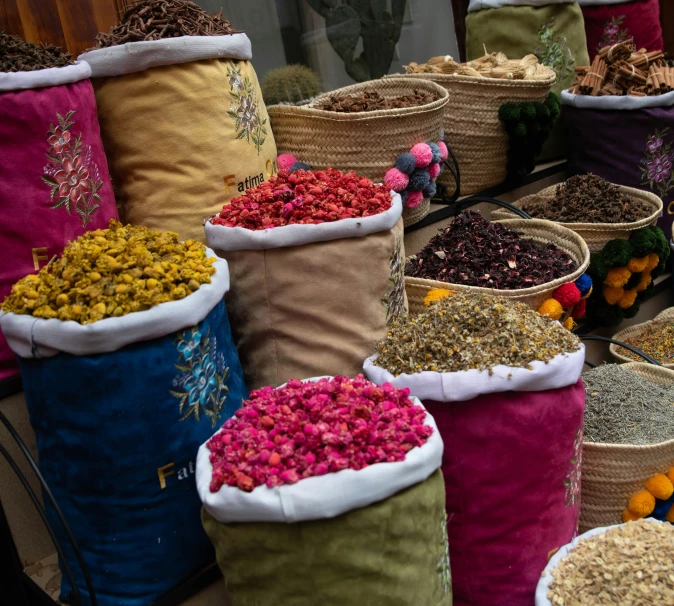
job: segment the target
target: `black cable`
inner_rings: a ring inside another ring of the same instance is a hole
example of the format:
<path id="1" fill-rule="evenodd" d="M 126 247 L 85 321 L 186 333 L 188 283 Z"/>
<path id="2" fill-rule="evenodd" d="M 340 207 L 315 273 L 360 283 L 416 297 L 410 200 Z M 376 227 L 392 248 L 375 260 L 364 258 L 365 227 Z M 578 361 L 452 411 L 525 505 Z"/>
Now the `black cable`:
<path id="1" fill-rule="evenodd" d="M 475 195 L 460 201 L 457 205 L 457 214 L 466 209 L 479 203 L 488 203 L 496 205 L 506 209 L 524 219 L 531 219 L 531 216 L 521 209 L 507 202 L 497 199 L 479 195 Z"/>
<path id="2" fill-rule="evenodd" d="M 596 368 L 596 364 L 590 362 L 586 360 L 585 359 L 584 364 L 585 364 L 591 368 Z"/>
<path id="3" fill-rule="evenodd" d="M 82 606 L 83 602 L 80 592 L 76 584 L 70 568 L 53 530 L 47 518 L 46 513 L 38 498 L 25 477 L 14 460 L 6 449 L 0 443 L 0 454 L 2 454 L 12 468 L 15 473 L 28 493 L 45 525 L 57 551 L 58 556 L 65 575 L 70 583 L 73 590 L 73 602 L 77 605 Z"/>
<path id="4" fill-rule="evenodd" d="M 649 363 L 654 365 L 661 366 L 659 362 L 649 355 L 637 348 L 620 341 L 597 335 L 583 335 L 578 337 L 582 340 L 607 342 L 623 347 L 645 359 Z"/>
<path id="5" fill-rule="evenodd" d="M 97 601 L 96 596 L 88 567 L 73 533 L 66 520 L 57 502 L 23 440 L 4 414 L 0 410 L 0 421 L 6 428 L 19 447 L 39 481 L 44 494 L 50 502 L 55 512 L 67 535 L 79 564 L 91 599 L 92 606 L 97 606 Z"/>

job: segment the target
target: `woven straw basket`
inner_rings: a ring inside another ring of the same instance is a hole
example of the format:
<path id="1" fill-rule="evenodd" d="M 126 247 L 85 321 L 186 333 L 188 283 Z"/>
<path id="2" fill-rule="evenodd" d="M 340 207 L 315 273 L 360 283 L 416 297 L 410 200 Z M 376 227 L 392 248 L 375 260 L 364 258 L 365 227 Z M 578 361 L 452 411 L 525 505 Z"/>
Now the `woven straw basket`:
<path id="1" fill-rule="evenodd" d="M 652 225 L 656 225 L 663 208 L 663 202 L 657 195 L 637 189 L 618 185 L 620 191 L 630 199 L 642 201 L 649 207 L 649 215 L 638 221 L 627 223 L 557 223 L 579 234 L 586 242 L 591 252 L 596 252 L 602 250 L 606 243 L 613 239 L 628 239 L 631 233 L 640 228 Z M 523 197 L 512 205 L 522 209 L 529 203 L 541 200 L 549 201 L 554 198 L 558 185 L 553 185 L 537 193 Z M 498 209 L 491 214 L 493 219 L 510 219 L 515 217 L 514 213 L 505 209 Z"/>
<path id="2" fill-rule="evenodd" d="M 624 342 L 627 338 L 638 336 L 653 326 L 659 324 L 665 325 L 674 323 L 674 307 L 670 307 L 659 314 L 652 320 L 629 327 L 622 330 L 615 334 L 612 339 Z M 634 362 L 634 360 L 627 357 L 623 354 L 625 350 L 619 346 L 611 343 L 609 349 L 614 358 L 620 362 Z M 665 368 L 674 369 L 674 364 L 663 364 Z"/>
<path id="3" fill-rule="evenodd" d="M 590 258 L 590 252 L 585 242 L 574 232 L 549 221 L 534 219 L 529 220 L 521 219 L 498 221 L 503 225 L 516 231 L 528 239 L 544 244 L 552 243 L 571 257 L 577 265 L 577 269 L 566 276 L 541 285 L 524 289 L 502 290 L 454 284 L 421 278 L 405 277 L 406 292 L 408 297 L 410 313 L 417 313 L 425 310 L 424 299 L 431 289 L 469 290 L 506 297 L 527 304 L 536 311 L 542 302 L 549 298 L 554 290 L 565 283 L 574 281 L 583 274 L 589 264 Z"/>
<path id="4" fill-rule="evenodd" d="M 446 90 L 433 82 L 423 81 L 412 82 L 401 78 L 387 78 L 348 86 L 319 96 L 303 107 L 272 105 L 268 109 L 278 153 L 288 153 L 317 169 L 332 167 L 342 170 L 352 170 L 377 182 L 381 182 L 387 170 L 392 167 L 398 155 L 409 151 L 415 143 L 439 140 L 448 95 Z M 333 95 L 350 94 L 375 91 L 387 98 L 410 94 L 415 90 L 436 95 L 439 99 L 422 106 L 366 112 L 342 113 L 318 109 L 315 107 Z M 426 199 L 419 207 L 404 209 L 403 218 L 406 225 L 419 221 L 428 214 L 430 203 Z"/>
<path id="5" fill-rule="evenodd" d="M 653 474 L 667 472 L 674 464 L 674 439 L 662 443 L 641 446 L 584 442 L 583 447 L 581 494 L 581 509 L 579 527 L 581 533 L 593 528 L 622 523 L 622 512 L 626 507 L 631 496 L 643 488 L 644 484 Z M 674 371 L 645 363 L 631 362 L 622 366 L 654 383 L 665 385 L 674 384 Z"/>
<path id="6" fill-rule="evenodd" d="M 405 74 L 396 77 L 434 81 L 448 90 L 449 98 L 445 111 L 444 127 L 446 141 L 455 154 L 460 169 L 461 195 L 469 195 L 506 181 L 507 152 L 509 145 L 508 136 L 498 116 L 499 109 L 505 102 L 544 102 L 556 80 L 554 74 L 548 80 L 513 80 L 464 76 L 453 74 L 424 74 Z M 444 171 L 438 180 L 452 190 L 455 186 L 453 178 L 448 171 Z"/>

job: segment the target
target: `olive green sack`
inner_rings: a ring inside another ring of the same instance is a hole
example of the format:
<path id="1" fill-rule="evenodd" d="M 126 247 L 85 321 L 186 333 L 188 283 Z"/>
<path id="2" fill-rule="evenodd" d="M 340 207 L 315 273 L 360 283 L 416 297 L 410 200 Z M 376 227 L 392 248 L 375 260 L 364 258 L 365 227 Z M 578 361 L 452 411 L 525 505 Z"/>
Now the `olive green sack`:
<path id="1" fill-rule="evenodd" d="M 540 7 L 524 6 L 509 6 L 470 12 L 466 18 L 466 60 L 472 60 L 484 55 L 484 46 L 490 52 L 501 51 L 510 59 L 518 59 L 532 53 L 536 54 L 541 62 L 552 67 L 557 74 L 557 81 L 552 91 L 558 95 L 575 80 L 574 66 L 590 65 L 582 12 L 577 2 L 560 4 L 551 4 Z M 544 161 L 565 155 L 561 124 L 559 120 L 551 133 L 538 160 Z"/>
<path id="2" fill-rule="evenodd" d="M 218 563 L 223 573 L 232 606 L 451 606 L 452 600 L 446 525 L 444 481 L 438 469 L 429 478 L 382 501 L 329 519 L 290 523 L 220 523 L 202 508 L 202 523 L 215 547 Z"/>

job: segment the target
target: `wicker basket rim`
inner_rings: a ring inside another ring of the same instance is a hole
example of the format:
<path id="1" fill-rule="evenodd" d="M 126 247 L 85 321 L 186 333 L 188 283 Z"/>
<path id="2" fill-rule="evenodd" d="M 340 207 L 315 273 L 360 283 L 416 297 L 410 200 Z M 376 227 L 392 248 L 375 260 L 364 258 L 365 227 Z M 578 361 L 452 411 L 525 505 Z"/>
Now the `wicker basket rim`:
<path id="1" fill-rule="evenodd" d="M 652 326 L 660 324 L 671 323 L 674 321 L 674 307 L 670 307 L 662 311 L 654 318 L 645 322 L 634 325 L 623 329 L 614 334 L 612 338 L 619 341 L 624 341 L 624 337 L 632 336 L 641 334 Z M 615 358 L 624 362 L 634 362 L 634 360 L 625 356 L 618 351 L 619 346 L 612 343 L 609 347 L 609 351 Z M 663 364 L 662 367 L 668 369 L 674 369 L 674 363 L 669 364 Z"/>
<path id="2" fill-rule="evenodd" d="M 489 288 L 455 284 L 447 282 L 405 276 L 405 281 L 414 284 L 444 288 L 451 286 L 457 287 L 462 290 L 466 289 L 487 294 L 504 296 L 506 292 L 508 297 L 516 299 L 527 297 L 551 290 L 565 283 L 576 280 L 589 267 L 590 253 L 587 244 L 576 232 L 550 221 L 538 219 L 509 219 L 497 221 L 515 230 L 526 235 L 528 228 L 544 228 L 560 238 L 564 236 L 567 240 L 572 240 L 580 251 L 581 261 L 575 271 L 571 273 L 544 284 L 523 289 L 502 290 Z M 570 247 L 558 245 L 558 240 L 552 239 L 552 243 L 568 252 Z M 577 256 L 575 250 L 573 256 Z"/>
<path id="3" fill-rule="evenodd" d="M 637 221 L 624 223 L 570 223 L 554 221 L 557 224 L 572 230 L 581 230 L 587 232 L 622 231 L 632 231 L 651 224 L 658 218 L 663 209 L 663 202 L 661 198 L 653 193 L 625 186 L 619 185 L 619 189 L 632 199 L 638 198 L 647 201 L 655 210 L 648 216 Z M 511 204 L 521 209 L 526 199 L 536 196 L 546 195 L 551 191 L 557 188 L 559 184 L 547 187 L 536 193 L 525 196 Z M 513 217 L 514 213 L 506 209 L 498 209 L 492 214 L 500 218 Z"/>
<path id="4" fill-rule="evenodd" d="M 544 80 L 524 80 L 526 79 L 512 80 L 506 79 L 466 76 L 456 74 L 422 73 L 411 73 L 409 74 L 397 74 L 389 76 L 384 76 L 385 79 L 396 77 L 420 79 L 421 80 L 425 79 L 434 82 L 440 82 L 444 84 L 448 84 L 454 82 L 465 84 L 480 86 L 492 86 L 498 88 L 545 88 L 550 87 L 556 82 L 556 77 L 554 74 Z"/>
<path id="5" fill-rule="evenodd" d="M 356 121 L 370 121 L 374 119 L 385 119 L 435 111 L 444 108 L 450 99 L 447 89 L 434 82 L 427 80 L 423 83 L 429 91 L 439 95 L 438 99 L 424 105 L 402 108 L 396 108 L 362 112 L 355 112 L 343 113 L 319 109 L 313 106 L 332 95 L 364 90 L 378 90 L 382 84 L 391 84 L 409 85 L 409 83 L 400 78 L 396 79 L 389 78 L 358 83 L 319 95 L 308 104 L 300 106 L 276 105 L 269 106 L 267 110 L 271 117 L 275 113 L 294 114 L 304 118 L 309 117 L 333 122 Z"/>

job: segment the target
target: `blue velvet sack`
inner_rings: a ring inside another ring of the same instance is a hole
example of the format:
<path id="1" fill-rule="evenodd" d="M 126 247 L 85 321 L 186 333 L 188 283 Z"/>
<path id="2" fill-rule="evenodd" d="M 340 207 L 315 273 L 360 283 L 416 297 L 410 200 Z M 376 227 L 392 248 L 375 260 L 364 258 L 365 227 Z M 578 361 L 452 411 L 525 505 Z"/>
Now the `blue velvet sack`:
<path id="1" fill-rule="evenodd" d="M 216 306 L 195 326 L 184 328 L 162 337 L 133 343 L 111 352 L 94 355 L 74 355 L 62 352 L 47 358 L 19 358 L 31 424 L 36 434 L 40 469 L 72 529 L 87 562 L 100 606 L 146 606 L 214 560 L 214 552 L 200 522 L 201 503 L 195 485 L 195 463 L 198 449 L 248 396 L 222 296 Z M 71 547 L 53 511 L 47 511 L 86 604 L 91 604 L 84 579 Z M 63 576 L 61 599 L 68 602 L 73 590 Z"/>

